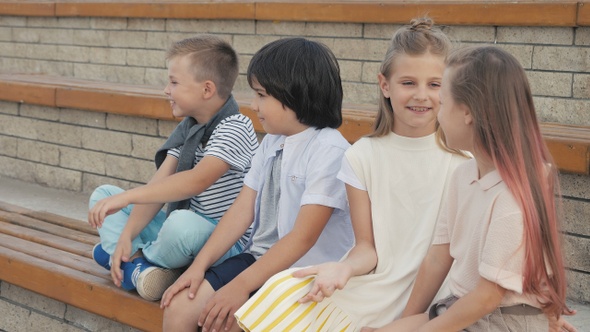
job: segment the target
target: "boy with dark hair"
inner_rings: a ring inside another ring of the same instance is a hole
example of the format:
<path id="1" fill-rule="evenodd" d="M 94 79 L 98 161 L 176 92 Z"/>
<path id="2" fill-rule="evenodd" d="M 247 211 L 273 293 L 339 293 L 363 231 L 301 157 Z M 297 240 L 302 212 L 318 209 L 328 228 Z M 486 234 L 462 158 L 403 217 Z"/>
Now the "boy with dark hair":
<path id="1" fill-rule="evenodd" d="M 336 178 L 344 153 L 350 145 L 336 129 L 342 123 L 341 106 L 343 96 L 337 60 L 327 46 L 301 38 L 288 38 L 275 41 L 265 46 L 255 54 L 248 68 L 248 80 L 255 94 L 252 106 L 267 134 L 253 160 L 252 169 L 245 179 L 243 189 L 190 267 L 164 294 L 161 305 L 164 309 L 164 331 L 195 331 L 199 325 L 205 330 L 239 329 L 235 323 L 234 312 L 272 275 L 291 266 L 302 266 L 340 259 L 354 243 L 344 183 Z M 216 266 L 212 266 L 252 223 L 253 234 L 244 252 Z"/>
<path id="2" fill-rule="evenodd" d="M 99 231 L 101 242 L 94 247 L 93 256 L 97 263 L 110 270 L 114 283 L 128 290 L 136 289 L 141 296 L 149 300 L 159 300 L 164 292 L 182 272 L 181 268 L 190 264 L 206 242 L 221 217 L 233 202 L 241 189 L 244 177 L 249 170 L 251 159 L 258 146 L 257 137 L 250 119 L 239 113 L 239 108 L 231 92 L 238 74 L 238 56 L 228 43 L 214 35 L 199 35 L 173 44 L 167 53 L 169 80 L 164 92 L 168 96 L 174 117 L 185 117 L 156 154 L 155 161 L 158 169 L 147 185 L 126 191 L 112 185 L 103 185 L 96 189 L 90 199 L 89 223 Z M 240 252 L 249 239 L 249 232 L 245 230 L 220 257 L 219 262 Z M 169 203 L 167 212 L 161 210 L 165 203 Z"/>

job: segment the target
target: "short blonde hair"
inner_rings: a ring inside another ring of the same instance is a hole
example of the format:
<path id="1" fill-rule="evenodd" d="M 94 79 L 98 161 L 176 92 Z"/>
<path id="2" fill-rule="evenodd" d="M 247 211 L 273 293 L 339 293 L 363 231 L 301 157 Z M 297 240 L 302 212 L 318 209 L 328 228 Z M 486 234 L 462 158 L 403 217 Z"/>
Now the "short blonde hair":
<path id="1" fill-rule="evenodd" d="M 238 75 L 239 67 L 237 54 L 229 43 L 217 36 L 208 34 L 195 35 L 196 36 L 178 41 L 172 44 L 166 53 L 166 60 L 182 56 L 189 56 L 191 61 L 193 74 L 196 81 L 200 82 L 211 80 L 216 86 L 218 95 L 224 99 L 228 98 L 231 93 Z"/>

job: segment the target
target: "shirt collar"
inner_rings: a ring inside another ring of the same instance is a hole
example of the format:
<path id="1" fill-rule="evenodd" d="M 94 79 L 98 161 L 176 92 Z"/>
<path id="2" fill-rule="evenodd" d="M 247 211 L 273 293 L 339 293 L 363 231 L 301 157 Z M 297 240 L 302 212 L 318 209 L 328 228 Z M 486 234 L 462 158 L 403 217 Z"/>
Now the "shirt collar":
<path id="1" fill-rule="evenodd" d="M 285 136 L 284 142 L 288 144 L 306 140 L 311 136 L 315 134 L 317 129 L 318 128 L 312 127 L 308 127 L 308 128 L 296 134 L 288 136 Z"/>
<path id="2" fill-rule="evenodd" d="M 284 148 L 285 144 L 291 144 L 296 143 L 307 140 L 312 136 L 317 133 L 317 128 L 313 127 L 310 127 L 299 133 L 289 136 L 282 135 L 277 138 L 272 145 L 271 149 L 269 151 L 269 155 L 267 155 L 267 159 L 273 157 L 277 155 L 278 151 L 280 151 Z"/>
<path id="3" fill-rule="evenodd" d="M 495 169 L 485 175 L 481 178 L 479 178 L 479 172 L 477 166 L 476 159 L 472 159 L 466 162 L 471 164 L 466 173 L 466 175 L 470 180 L 470 184 L 477 182 L 481 187 L 484 191 L 488 190 L 503 181 L 497 169 Z"/>

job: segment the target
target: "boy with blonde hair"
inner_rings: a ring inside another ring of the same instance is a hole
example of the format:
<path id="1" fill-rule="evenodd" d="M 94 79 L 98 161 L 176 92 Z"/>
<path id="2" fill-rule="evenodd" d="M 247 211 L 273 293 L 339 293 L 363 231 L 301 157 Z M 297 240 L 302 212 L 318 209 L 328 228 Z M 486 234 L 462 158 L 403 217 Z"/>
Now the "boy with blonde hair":
<path id="1" fill-rule="evenodd" d="M 228 43 L 214 35 L 199 35 L 173 43 L 167 52 L 169 80 L 164 92 L 168 96 L 174 117 L 185 117 L 155 155 L 157 170 L 148 184 L 127 191 L 111 185 L 103 185 L 96 189 L 90 199 L 89 223 L 99 231 L 101 242 L 94 247 L 93 256 L 96 262 L 110 270 L 114 283 L 128 290 L 136 289 L 143 298 L 154 301 L 160 299 L 165 289 L 175 281 L 185 266 L 189 265 L 207 240 L 221 217 L 233 202 L 242 187 L 244 175 L 249 171 L 251 159 L 258 146 L 256 134 L 249 118 L 239 113 L 239 108 L 231 92 L 238 74 L 238 56 Z M 219 262 L 238 254 L 249 239 L 248 231 L 223 256 Z M 161 209 L 168 202 L 167 212 Z"/>

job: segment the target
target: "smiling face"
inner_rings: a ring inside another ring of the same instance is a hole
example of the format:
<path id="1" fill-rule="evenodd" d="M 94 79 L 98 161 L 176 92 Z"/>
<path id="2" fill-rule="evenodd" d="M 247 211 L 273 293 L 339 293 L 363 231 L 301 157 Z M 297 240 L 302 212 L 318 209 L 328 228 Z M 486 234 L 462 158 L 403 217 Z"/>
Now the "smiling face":
<path id="1" fill-rule="evenodd" d="M 440 109 L 438 113 L 438 121 L 445 135 L 445 139 L 447 146 L 451 148 L 473 152 L 473 137 L 472 118 L 471 113 L 466 105 L 456 103 L 451 92 L 453 76 L 455 68 L 448 68 L 444 71 L 442 87 L 440 91 Z"/>
<path id="2" fill-rule="evenodd" d="M 409 137 L 423 137 L 435 132 L 436 116 L 439 106 L 439 92 L 445 65 L 443 57 L 427 53 L 422 55 L 414 56 L 402 54 L 395 58 L 391 77 L 387 78 L 379 74 L 379 84 L 384 96 L 389 99 L 393 109 L 394 121 L 393 132 L 399 135 Z"/>
<path id="3" fill-rule="evenodd" d="M 189 56 L 178 56 L 170 59 L 168 65 L 169 81 L 163 92 L 168 96 L 172 110 L 174 117 L 185 117 L 189 116 L 196 117 L 199 115 L 199 108 L 204 104 L 203 93 L 205 86 L 205 82 L 197 82 L 194 77 L 192 65 Z"/>
<path id="4" fill-rule="evenodd" d="M 254 90 L 255 94 L 250 107 L 257 113 L 258 118 L 266 133 L 270 134 L 290 136 L 304 130 L 309 127 L 299 122 L 295 112 L 282 104 L 279 100 L 268 94 L 264 88 L 260 85 L 256 79 L 252 79 L 252 89 Z"/>

